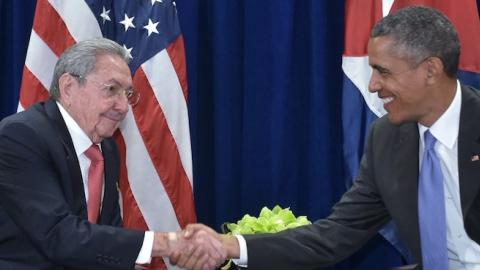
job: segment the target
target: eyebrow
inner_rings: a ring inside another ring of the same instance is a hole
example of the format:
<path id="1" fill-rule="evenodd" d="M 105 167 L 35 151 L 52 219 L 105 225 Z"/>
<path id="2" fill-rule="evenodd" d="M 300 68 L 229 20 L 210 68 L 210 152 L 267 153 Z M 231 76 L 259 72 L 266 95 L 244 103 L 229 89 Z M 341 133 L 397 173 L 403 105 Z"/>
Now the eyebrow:
<path id="1" fill-rule="evenodd" d="M 373 67 L 371 68 L 378 70 L 380 72 L 385 73 L 385 72 L 389 73 L 390 71 L 390 70 L 381 66 L 375 64 L 370 66 Z"/>
<path id="2" fill-rule="evenodd" d="M 121 85 L 116 79 L 112 78 L 108 80 L 105 82 L 111 84 Z"/>
<path id="3" fill-rule="evenodd" d="M 120 82 L 113 78 L 109 79 L 107 82 L 108 84 L 121 86 L 122 84 Z M 133 85 L 131 85 L 126 88 L 128 89 L 134 89 Z"/>

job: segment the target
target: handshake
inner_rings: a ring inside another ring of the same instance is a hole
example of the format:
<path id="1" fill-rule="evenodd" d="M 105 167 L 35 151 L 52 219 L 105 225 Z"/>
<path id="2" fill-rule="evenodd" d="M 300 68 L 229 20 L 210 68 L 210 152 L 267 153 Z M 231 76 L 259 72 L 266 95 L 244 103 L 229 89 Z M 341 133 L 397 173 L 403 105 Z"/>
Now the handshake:
<path id="1" fill-rule="evenodd" d="M 173 265 L 177 265 L 186 269 L 201 270 L 215 269 L 223 263 L 228 258 L 239 258 L 239 245 L 236 238 L 230 235 L 220 235 L 212 229 L 202 224 L 189 224 L 183 231 L 166 233 L 155 233 L 152 253 L 152 257 L 157 257 L 161 256 L 168 257 Z"/>

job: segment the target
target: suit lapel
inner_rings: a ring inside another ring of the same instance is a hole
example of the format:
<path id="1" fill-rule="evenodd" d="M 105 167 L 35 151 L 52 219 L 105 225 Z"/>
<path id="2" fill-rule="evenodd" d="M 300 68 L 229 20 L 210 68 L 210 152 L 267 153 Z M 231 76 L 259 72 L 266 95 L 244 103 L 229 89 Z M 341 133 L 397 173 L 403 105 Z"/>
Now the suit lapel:
<path id="1" fill-rule="evenodd" d="M 462 86 L 462 104 L 460 118 L 460 124 L 458 140 L 458 157 L 459 175 L 460 193 L 463 216 L 465 218 L 472 204 L 480 189 L 480 160 L 476 160 L 479 156 L 480 152 L 480 125 L 478 120 L 480 119 L 480 99 L 478 95 L 474 93 L 472 89 Z"/>
<path id="2" fill-rule="evenodd" d="M 118 202 L 117 180 L 119 176 L 118 173 L 118 154 L 115 152 L 117 151 L 113 139 L 105 139 L 102 143 L 102 151 L 104 158 L 104 179 L 105 177 L 104 192 L 101 214 L 99 219 L 99 223 L 104 224 L 109 224 L 116 205 Z"/>
<path id="3" fill-rule="evenodd" d="M 68 202 L 72 208 L 72 211 L 82 217 L 87 218 L 85 195 L 79 162 L 74 148 L 72 140 L 65 123 L 56 103 L 54 99 L 50 99 L 44 104 L 46 114 L 53 124 L 53 128 L 56 128 L 56 133 L 60 135 L 60 143 L 62 144 L 65 154 L 65 158 L 67 165 L 69 178 L 61 183 Z"/>
<path id="4" fill-rule="evenodd" d="M 401 193 L 398 195 L 402 196 L 402 201 L 406 200 L 405 196 L 409 196 L 407 204 L 406 212 L 413 213 L 417 213 L 418 171 L 419 162 L 418 158 L 419 148 L 419 142 L 418 127 L 416 123 L 410 122 L 401 126 L 398 133 L 395 144 L 393 148 L 394 153 L 392 153 L 393 159 L 392 174 L 391 174 L 394 179 L 394 183 L 397 183 Z M 415 219 L 419 216 L 416 214 Z"/>
<path id="5" fill-rule="evenodd" d="M 395 190 L 395 200 L 396 222 L 399 228 L 409 228 L 403 234 L 412 249 L 413 254 L 417 257 L 420 252 L 420 238 L 418 227 L 418 197 L 419 153 L 419 142 L 418 125 L 413 122 L 409 122 L 400 126 L 393 142 L 392 152 L 393 160 L 391 176 L 393 181 L 391 182 Z"/>

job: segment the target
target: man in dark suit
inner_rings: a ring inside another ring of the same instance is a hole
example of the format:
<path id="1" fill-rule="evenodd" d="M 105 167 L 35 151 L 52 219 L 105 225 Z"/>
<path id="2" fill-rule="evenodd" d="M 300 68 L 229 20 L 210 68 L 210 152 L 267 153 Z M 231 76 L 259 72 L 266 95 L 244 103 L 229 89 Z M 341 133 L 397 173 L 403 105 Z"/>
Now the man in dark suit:
<path id="1" fill-rule="evenodd" d="M 122 224 L 118 200 L 117 183 L 119 176 L 119 158 L 116 144 L 111 137 L 131 105 L 135 105 L 139 97 L 133 90 L 127 52 L 115 42 L 102 38 L 79 42 L 63 53 L 56 65 L 50 91 L 51 98 L 45 102 L 39 103 L 21 113 L 5 118 L 0 123 L 0 270 L 45 269 L 133 269 L 136 263 L 148 263 L 151 257 L 168 256 L 174 246 L 195 250 L 201 258 L 225 256 L 219 249 L 220 239 L 202 237 L 198 233 L 196 239 L 203 245 L 197 245 L 193 242 L 185 243 L 177 233 L 144 232 L 119 228 Z M 97 161 L 87 153 L 94 147 L 104 169 L 92 169 Z M 100 184 L 97 189 L 89 187 L 95 174 Z M 206 259 L 205 263 L 211 267 L 216 265 Z M 96 195 L 98 202 L 89 208 Z"/>
<path id="2" fill-rule="evenodd" d="M 480 109 L 480 97 L 479 92 L 458 82 L 456 77 L 460 52 L 459 40 L 455 29 L 445 16 L 433 9 L 422 7 L 409 7 L 382 19 L 373 29 L 368 45 L 369 62 L 373 70 L 368 89 L 380 97 L 388 114 L 374 122 L 371 128 L 357 179 L 353 185 L 333 208 L 330 216 L 312 224 L 276 234 L 251 235 L 222 237 L 230 257 L 239 258 L 238 264 L 248 265 L 248 269 L 311 269 L 331 265 L 345 258 L 361 247 L 384 225 L 391 219 L 395 222 L 403 239 L 410 249 L 416 262 L 425 269 L 480 269 Z M 189 256 L 176 254 L 174 261 L 182 265 L 189 261 Z M 201 226 L 191 226 L 191 231 L 202 230 Z"/>

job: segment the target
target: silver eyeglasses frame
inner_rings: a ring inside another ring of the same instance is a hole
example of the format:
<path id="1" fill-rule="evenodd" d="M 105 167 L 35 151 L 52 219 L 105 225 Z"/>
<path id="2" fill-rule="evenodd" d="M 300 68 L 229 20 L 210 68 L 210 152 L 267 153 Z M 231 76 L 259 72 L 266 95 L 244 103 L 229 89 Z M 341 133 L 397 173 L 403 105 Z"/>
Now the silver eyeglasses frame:
<path id="1" fill-rule="evenodd" d="M 140 93 L 133 88 L 127 88 L 121 89 L 118 85 L 112 84 L 108 84 L 100 82 L 90 79 L 88 79 L 84 76 L 79 75 L 71 73 L 67 73 L 70 75 L 75 78 L 81 83 L 80 81 L 90 81 L 95 83 L 101 86 L 104 91 L 106 92 L 109 97 L 116 95 L 119 96 L 119 94 L 123 91 L 124 96 L 126 97 L 129 105 L 133 107 L 134 106 L 139 103 L 140 97 Z"/>

